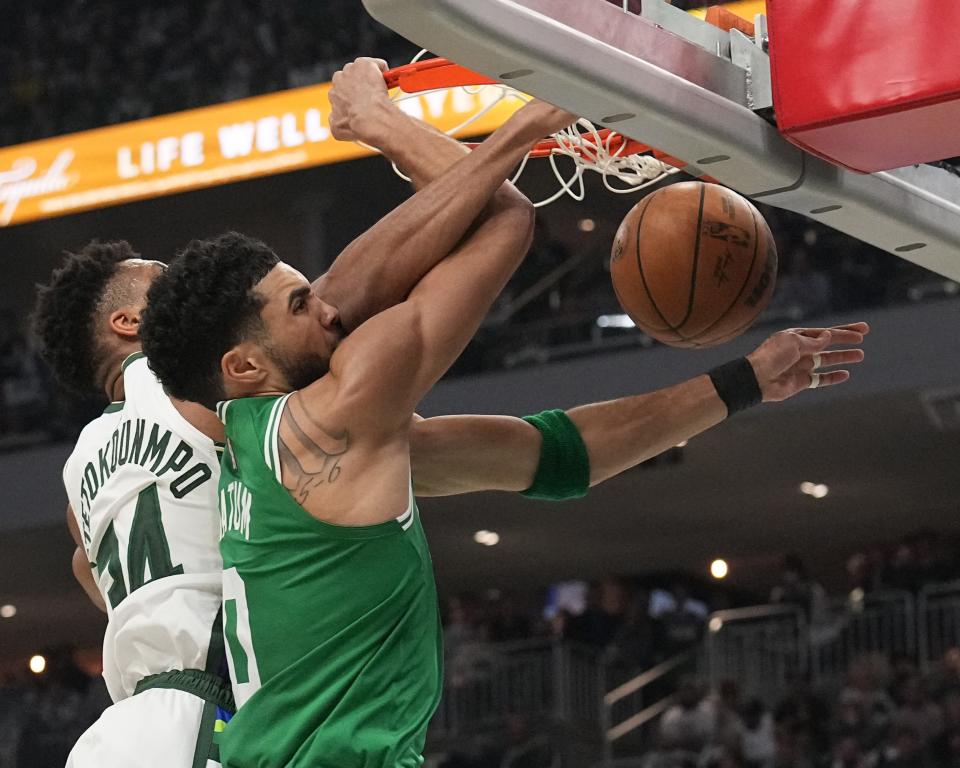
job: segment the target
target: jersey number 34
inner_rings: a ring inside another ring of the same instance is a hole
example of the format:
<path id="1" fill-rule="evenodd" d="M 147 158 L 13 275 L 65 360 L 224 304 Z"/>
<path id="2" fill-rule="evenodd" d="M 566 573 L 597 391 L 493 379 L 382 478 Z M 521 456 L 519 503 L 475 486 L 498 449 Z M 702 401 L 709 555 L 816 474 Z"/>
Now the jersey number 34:
<path id="1" fill-rule="evenodd" d="M 169 547 L 162 522 L 157 485 L 152 484 L 139 493 L 131 528 L 127 550 L 127 572 L 130 594 L 148 582 L 171 575 L 183 574 L 183 565 L 172 565 Z M 96 566 L 100 575 L 106 569 L 112 582 L 107 594 L 111 607 L 115 608 L 128 594 L 121 562 L 120 551 L 113 520 L 101 539 L 98 550 Z"/>

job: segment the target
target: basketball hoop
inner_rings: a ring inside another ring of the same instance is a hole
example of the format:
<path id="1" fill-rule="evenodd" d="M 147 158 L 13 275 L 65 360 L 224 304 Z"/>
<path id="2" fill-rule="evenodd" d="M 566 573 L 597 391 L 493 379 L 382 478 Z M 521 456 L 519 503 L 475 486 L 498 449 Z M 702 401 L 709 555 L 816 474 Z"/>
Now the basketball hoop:
<path id="1" fill-rule="evenodd" d="M 587 169 L 601 174 L 604 185 L 609 191 L 622 194 L 640 191 L 681 170 L 684 162 L 607 128 L 597 128 L 588 119 L 580 118 L 576 123 L 546 138 L 535 146 L 522 161 L 510 182 L 517 182 L 530 158 L 546 158 L 560 186 L 559 190 L 547 198 L 534 203 L 535 207 L 547 205 L 566 195 L 580 202 L 585 196 L 583 174 Z M 410 64 L 388 70 L 383 74 L 393 101 L 399 104 L 409 99 L 452 88 L 460 88 L 471 94 L 477 94 L 481 88 L 491 89 L 494 93 L 477 112 L 447 132 L 450 136 L 462 132 L 502 101 L 514 99 L 524 103 L 532 98 L 515 89 L 442 58 L 420 59 L 427 52 L 421 51 Z M 567 158 L 572 165 L 572 172 L 564 173 L 560 166 L 561 158 Z M 394 164 L 395 173 L 410 181 Z M 463 142 L 470 147 L 478 146 L 473 142 Z"/>

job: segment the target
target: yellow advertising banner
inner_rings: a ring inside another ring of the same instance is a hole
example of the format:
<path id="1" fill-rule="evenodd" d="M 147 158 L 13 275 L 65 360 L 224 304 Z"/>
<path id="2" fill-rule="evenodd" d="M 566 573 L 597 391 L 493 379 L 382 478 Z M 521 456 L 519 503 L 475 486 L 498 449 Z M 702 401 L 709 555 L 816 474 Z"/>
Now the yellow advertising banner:
<path id="1" fill-rule="evenodd" d="M 373 153 L 355 143 L 336 141 L 329 132 L 329 84 L 322 84 L 38 141 L 0 149 L 0 227 L 70 213 L 357 158 Z M 498 98 L 498 88 L 484 88 L 422 94 L 402 101 L 402 109 L 445 131 L 455 128 Z M 492 132 L 521 104 L 514 98 L 496 104 L 469 127 L 471 136 Z"/>

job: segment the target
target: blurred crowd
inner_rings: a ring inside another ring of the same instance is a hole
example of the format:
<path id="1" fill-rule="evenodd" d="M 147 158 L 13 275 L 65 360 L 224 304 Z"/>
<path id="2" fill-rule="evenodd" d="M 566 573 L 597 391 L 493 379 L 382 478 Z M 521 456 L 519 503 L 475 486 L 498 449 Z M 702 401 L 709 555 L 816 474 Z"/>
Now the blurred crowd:
<path id="1" fill-rule="evenodd" d="M 765 595 L 737 594 L 722 586 L 676 575 L 565 581 L 539 591 L 499 590 L 453 595 L 444 601 L 445 683 L 449 694 L 462 694 L 459 705 L 492 704 L 477 699 L 512 656 L 561 642 L 604 664 L 606 691 L 642 672 L 687 651 L 687 661 L 643 693 L 651 703 L 675 691 L 674 704 L 664 712 L 656 729 L 655 748 L 647 755 L 647 768 L 714 766 L 718 768 L 921 768 L 960 765 L 960 648 L 951 648 L 933 669 L 920 670 L 911 654 L 871 654 L 851 661 L 842 689 L 814 689 L 806 677 L 798 674 L 788 690 L 778 691 L 779 701 L 759 701 L 728 680 L 710 694 L 692 674 L 711 611 L 761 602 L 798 606 L 812 626 L 829 624 L 873 595 L 895 589 L 910 592 L 960 576 L 960 548 L 924 529 L 892 543 L 853 553 L 846 562 L 846 582 L 835 580 L 832 596 L 796 554 L 784 555 L 780 572 Z M 0 682 L 0 768 L 60 766 L 72 743 L 108 703 L 103 683 L 82 672 L 69 651 L 47 652 L 48 668 L 42 675 L 19 674 Z M 513 706 L 494 727 L 448 751 L 442 768 L 499 768 L 507 759 L 513 768 L 550 767 L 557 752 L 541 710 L 526 712 Z M 525 662 L 506 678 L 521 676 Z M 458 712 L 469 722 L 470 711 Z"/>
<path id="2" fill-rule="evenodd" d="M 92 678 L 75 663 L 72 652 L 64 650 L 46 652 L 46 669 L 42 675 L 10 674 L 0 679 L 0 768 L 62 768 L 73 745 L 82 733 L 95 721 L 111 701 L 101 677 Z"/>
<path id="3" fill-rule="evenodd" d="M 404 64 L 417 49 L 377 23 L 348 0 L 269 2 L 265 0 L 212 0 L 202 3 L 174 0 L 160 4 L 119 3 L 114 0 L 39 0 L 30 3 L 8 4 L 0 31 L 0 71 L 5 72 L 6 97 L 0 100 L 0 146 L 326 81 L 344 62 L 361 55 L 377 55 Z"/>
<path id="4" fill-rule="evenodd" d="M 377 55 L 396 64 L 406 63 L 417 48 L 373 20 L 350 0 L 270 2 L 266 0 L 212 0 L 202 3 L 174 0 L 160 4 L 119 3 L 114 0 L 38 0 L 30 3 L 8 4 L 0 32 L 0 71 L 6 72 L 6 98 L 0 100 L 0 146 L 326 81 L 344 62 L 361 55 Z M 701 4 L 690 0 L 675 0 L 676 6 L 691 7 Z M 631 0 L 630 10 L 636 12 L 637 0 Z"/>
<path id="5" fill-rule="evenodd" d="M 798 680 L 771 709 L 758 699 L 743 699 L 736 681 L 726 680 L 708 695 L 690 678 L 679 686 L 676 703 L 664 713 L 659 723 L 656 748 L 647 755 L 646 768 L 678 768 L 715 766 L 719 768 L 950 768 L 960 765 L 960 648 L 951 648 L 938 665 L 923 673 L 911 658 L 874 654 L 855 659 L 849 666 L 844 684 L 838 691 L 815 690 Z"/>
<path id="6" fill-rule="evenodd" d="M 706 600 L 694 596 L 683 581 L 673 581 L 668 588 L 648 588 L 629 579 L 611 577 L 595 582 L 572 581 L 556 584 L 547 591 L 545 606 L 538 600 L 525 600 L 518 594 L 493 590 L 483 596 L 464 594 L 447 600 L 444 632 L 446 680 L 450 686 L 467 685 L 485 675 L 493 656 L 501 652 L 501 644 L 540 639 L 556 639 L 576 644 L 593 652 L 608 665 L 611 685 L 670 657 L 695 647 L 702 637 L 707 617 L 712 609 Z"/>

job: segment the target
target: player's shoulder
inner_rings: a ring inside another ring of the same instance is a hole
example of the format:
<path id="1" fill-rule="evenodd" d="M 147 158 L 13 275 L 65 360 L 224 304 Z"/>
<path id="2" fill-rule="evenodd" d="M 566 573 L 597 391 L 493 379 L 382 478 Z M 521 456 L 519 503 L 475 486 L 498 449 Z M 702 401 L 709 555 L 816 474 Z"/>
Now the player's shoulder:
<path id="1" fill-rule="evenodd" d="M 218 402 L 215 409 L 217 415 L 223 424 L 234 423 L 241 419 L 257 418 L 279 407 L 282 401 L 286 400 L 292 393 L 282 394 L 283 393 L 261 395 L 231 399 Z"/>
<path id="2" fill-rule="evenodd" d="M 88 461 L 90 454 L 103 446 L 104 441 L 108 440 L 122 418 L 124 402 L 120 401 L 108 404 L 101 414 L 86 424 L 80 432 L 75 442 L 74 447 L 67 460 L 65 468 L 69 468 L 78 459 L 84 462 Z"/>

